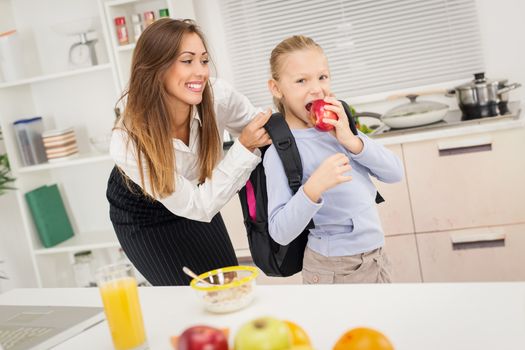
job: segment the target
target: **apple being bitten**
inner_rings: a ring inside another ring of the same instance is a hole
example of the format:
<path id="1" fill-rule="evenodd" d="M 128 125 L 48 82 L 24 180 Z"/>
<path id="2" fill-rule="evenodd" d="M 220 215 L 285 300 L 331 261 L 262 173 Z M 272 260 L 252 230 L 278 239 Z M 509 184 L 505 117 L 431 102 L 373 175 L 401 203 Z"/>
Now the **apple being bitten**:
<path id="1" fill-rule="evenodd" d="M 194 326 L 187 329 L 178 337 L 172 337 L 172 342 L 176 350 L 228 350 L 228 341 L 227 330 L 223 330 L 208 326 L 201 325 L 199 326 Z"/>
<path id="2" fill-rule="evenodd" d="M 314 124 L 315 128 L 320 131 L 329 131 L 335 128 L 333 125 L 323 122 L 323 119 L 329 119 L 338 120 L 338 115 L 330 110 L 325 110 L 325 106 L 330 104 L 321 99 L 317 99 L 306 105 L 306 109 L 310 112 L 310 117 L 312 124 Z"/>
<path id="3" fill-rule="evenodd" d="M 285 322 L 275 318 L 269 317 L 262 317 L 244 324 L 238 331 L 235 336 L 234 345 L 234 350 L 288 350 L 291 346 L 290 330 Z"/>

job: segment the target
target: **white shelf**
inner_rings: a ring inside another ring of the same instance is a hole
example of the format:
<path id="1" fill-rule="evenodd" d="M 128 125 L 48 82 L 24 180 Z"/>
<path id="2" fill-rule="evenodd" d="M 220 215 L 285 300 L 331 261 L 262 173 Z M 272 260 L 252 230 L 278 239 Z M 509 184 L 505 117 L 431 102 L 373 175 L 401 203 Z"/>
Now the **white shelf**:
<path id="1" fill-rule="evenodd" d="M 89 154 L 79 155 L 79 157 L 69 160 L 58 161 L 49 163 L 49 162 L 41 164 L 23 167 L 16 170 L 16 173 L 28 173 L 41 171 L 59 168 L 68 167 L 86 164 L 96 162 L 100 162 L 104 161 L 113 160 L 109 154 L 89 153 Z"/>
<path id="2" fill-rule="evenodd" d="M 130 43 L 132 44 L 129 44 L 117 47 L 117 49 L 116 50 L 120 52 L 130 51 L 134 49 L 135 47 L 135 43 Z"/>
<path id="3" fill-rule="evenodd" d="M 108 70 L 111 68 L 111 64 L 107 64 L 97 65 L 96 66 L 79 69 L 52 74 L 39 76 L 10 82 L 0 83 L 0 89 L 12 87 L 17 86 L 37 83 L 44 82 L 51 80 L 63 78 L 78 75 L 99 71 L 104 70 Z"/>
<path id="4" fill-rule="evenodd" d="M 110 1 L 106 2 L 106 6 L 111 7 L 118 6 L 131 3 L 137 2 L 139 0 L 112 0 L 114 1 Z"/>
<path id="5" fill-rule="evenodd" d="M 51 248 L 40 248 L 33 251 L 37 255 L 47 255 L 64 253 L 75 252 L 85 250 L 90 250 L 110 248 L 120 247 L 119 243 L 113 230 L 104 230 L 102 231 L 88 232 L 74 235 L 73 237 Z"/>

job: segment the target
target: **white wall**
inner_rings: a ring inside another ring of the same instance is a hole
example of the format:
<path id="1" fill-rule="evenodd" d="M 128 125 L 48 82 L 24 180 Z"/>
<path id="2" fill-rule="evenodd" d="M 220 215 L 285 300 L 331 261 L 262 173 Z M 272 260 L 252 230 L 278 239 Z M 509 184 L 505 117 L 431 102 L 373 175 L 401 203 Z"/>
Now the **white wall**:
<path id="1" fill-rule="evenodd" d="M 521 0 L 478 0 L 478 9 L 484 53 L 487 70 L 487 76 L 492 77 L 499 78 L 503 77 L 508 78 L 510 82 L 521 82 L 524 86 L 512 93 L 511 98 L 525 101 L 525 2 Z"/>

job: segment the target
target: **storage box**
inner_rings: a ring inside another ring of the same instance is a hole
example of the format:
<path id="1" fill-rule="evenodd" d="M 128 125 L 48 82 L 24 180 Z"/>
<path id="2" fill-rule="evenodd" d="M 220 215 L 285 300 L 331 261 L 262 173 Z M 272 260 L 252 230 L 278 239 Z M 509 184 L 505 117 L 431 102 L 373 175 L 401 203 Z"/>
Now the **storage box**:
<path id="1" fill-rule="evenodd" d="M 45 150 L 42 138 L 43 126 L 42 117 L 33 117 L 35 118 L 23 119 L 18 120 L 13 123 L 17 142 L 22 162 L 24 166 L 39 164 L 47 161 Z"/>

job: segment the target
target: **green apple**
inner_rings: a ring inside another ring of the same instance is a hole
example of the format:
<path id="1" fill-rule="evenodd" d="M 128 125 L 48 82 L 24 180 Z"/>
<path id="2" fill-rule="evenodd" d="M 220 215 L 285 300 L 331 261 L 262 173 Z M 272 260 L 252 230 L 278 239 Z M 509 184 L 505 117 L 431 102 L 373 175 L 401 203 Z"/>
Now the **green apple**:
<path id="1" fill-rule="evenodd" d="M 234 350 L 288 350 L 291 346 L 291 337 L 289 328 L 284 321 L 270 317 L 262 317 L 248 322 L 241 326 L 235 336 L 234 343 Z"/>

